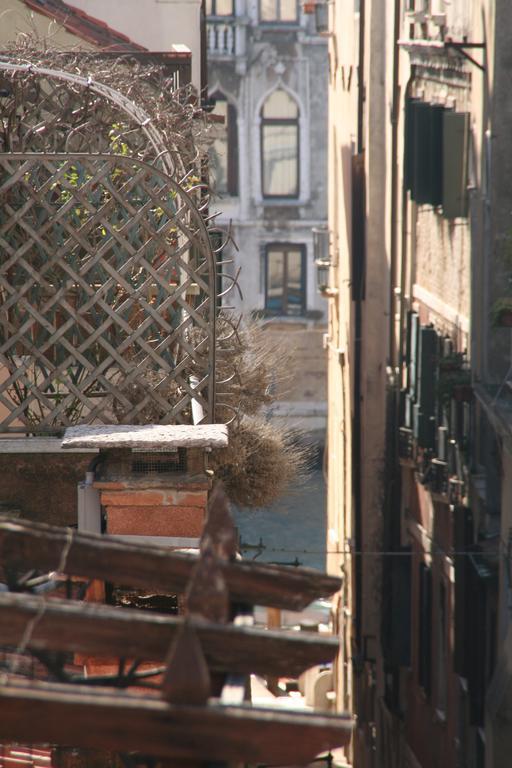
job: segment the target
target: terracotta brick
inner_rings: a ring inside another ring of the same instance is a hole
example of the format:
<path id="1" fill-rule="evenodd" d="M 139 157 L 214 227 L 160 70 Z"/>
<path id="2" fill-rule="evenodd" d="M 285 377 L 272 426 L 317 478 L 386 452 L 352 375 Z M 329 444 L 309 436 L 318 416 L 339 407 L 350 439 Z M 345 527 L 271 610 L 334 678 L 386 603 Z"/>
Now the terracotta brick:
<path id="1" fill-rule="evenodd" d="M 166 504 L 165 494 L 163 490 L 145 490 L 104 491 L 101 494 L 101 503 L 105 506 L 113 505 L 122 506 L 157 506 Z"/>
<path id="2" fill-rule="evenodd" d="M 197 537 L 201 535 L 204 523 L 204 510 L 200 507 L 168 506 L 158 506 L 148 507 L 143 505 L 123 506 L 125 507 L 113 506 L 107 507 L 107 533 L 115 535 L 173 536 L 180 537 Z"/>
<path id="3" fill-rule="evenodd" d="M 206 508 L 207 502 L 207 491 L 195 491 L 179 490 L 171 489 L 166 494 L 166 502 L 174 506 L 195 507 L 201 507 Z"/>

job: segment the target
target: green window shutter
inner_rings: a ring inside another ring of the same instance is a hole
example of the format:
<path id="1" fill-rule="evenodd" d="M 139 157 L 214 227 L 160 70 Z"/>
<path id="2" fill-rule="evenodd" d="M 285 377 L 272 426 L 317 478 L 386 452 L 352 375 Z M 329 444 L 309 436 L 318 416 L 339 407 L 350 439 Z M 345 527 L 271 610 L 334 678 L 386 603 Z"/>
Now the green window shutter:
<path id="1" fill-rule="evenodd" d="M 472 537 L 473 523 L 470 509 L 462 506 L 455 506 L 453 513 L 453 547 L 455 552 L 454 559 L 455 578 L 454 593 L 454 635 L 453 666 L 454 672 L 466 678 L 468 670 L 468 604 L 467 577 L 469 564 L 467 552 L 472 548 Z"/>
<path id="2" fill-rule="evenodd" d="M 405 398 L 404 411 L 404 426 L 410 429 L 413 427 L 413 415 L 414 399 L 410 394 L 406 394 Z"/>
<path id="3" fill-rule="evenodd" d="M 447 218 L 452 219 L 466 216 L 468 200 L 467 189 L 467 174 L 469 143 L 469 113 L 461 113 L 445 110 L 443 116 L 443 197 L 442 201 L 443 209 L 443 215 Z"/>
<path id="4" fill-rule="evenodd" d="M 417 99 L 407 98 L 405 102 L 404 148 L 404 176 L 406 189 L 412 192 L 414 185 L 414 150 L 415 118 L 415 106 L 419 103 Z"/>
<path id="5" fill-rule="evenodd" d="M 436 435 L 435 420 L 431 415 L 422 412 L 418 403 L 415 403 L 412 408 L 413 412 L 413 434 L 418 443 L 422 448 L 433 451 L 435 450 Z"/>
<path id="6" fill-rule="evenodd" d="M 442 205 L 443 195 L 443 122 L 444 108 L 440 105 L 430 105 L 430 201 L 432 205 L 436 207 Z"/>
<path id="7" fill-rule="evenodd" d="M 436 389 L 438 346 L 438 335 L 434 328 L 428 327 L 421 327 L 419 337 L 419 351 L 418 374 L 417 399 L 422 413 L 429 416 L 434 416 L 436 407 Z"/>
<path id="8" fill-rule="evenodd" d="M 400 426 L 405 426 L 405 412 L 406 398 L 408 393 L 406 388 L 401 388 L 399 394 L 399 422 Z"/>
<path id="9" fill-rule="evenodd" d="M 431 687 L 432 635 L 432 576 L 431 569 L 424 563 L 420 563 L 419 580 L 419 622 L 418 645 L 418 681 L 420 685 L 424 690 L 427 697 L 430 697 Z"/>
<path id="10" fill-rule="evenodd" d="M 429 203 L 431 198 L 430 180 L 431 182 L 430 170 L 431 162 L 430 157 L 431 135 L 430 112 L 430 105 L 422 102 L 417 102 L 414 108 L 415 115 L 414 120 L 414 156 L 413 160 L 414 172 L 414 179 L 413 188 L 411 194 L 413 199 L 419 204 Z"/>
<path id="11" fill-rule="evenodd" d="M 417 365 L 419 334 L 419 317 L 417 313 L 411 312 L 409 322 L 410 326 L 408 335 L 407 356 L 408 367 L 407 376 L 407 385 L 412 398 L 415 398 L 416 394 L 417 374 Z"/>
<path id="12" fill-rule="evenodd" d="M 411 548 L 403 548 L 399 553 L 391 557 L 390 567 L 391 605 L 390 616 L 396 620 L 389 621 L 389 655 L 387 660 L 391 663 L 401 666 L 409 666 L 411 658 L 411 556 Z"/>

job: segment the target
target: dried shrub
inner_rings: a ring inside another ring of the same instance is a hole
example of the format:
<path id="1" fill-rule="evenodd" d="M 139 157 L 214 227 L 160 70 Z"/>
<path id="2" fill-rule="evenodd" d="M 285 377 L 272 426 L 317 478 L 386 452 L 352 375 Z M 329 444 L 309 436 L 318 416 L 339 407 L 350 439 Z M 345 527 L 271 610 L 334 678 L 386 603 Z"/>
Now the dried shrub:
<path id="1" fill-rule="evenodd" d="M 275 402 L 278 390 L 281 394 L 292 375 L 292 355 L 284 340 L 269 336 L 263 325 L 255 321 L 235 322 L 235 318 L 224 314 L 219 319 L 217 327 L 217 380 L 222 391 L 222 403 L 217 407 L 216 420 L 228 422 L 232 420 L 234 410 L 243 416 L 255 415 Z"/>
<path id="2" fill-rule="evenodd" d="M 176 88 L 172 77 L 161 63 L 154 60 L 139 60 L 136 54 L 119 53 L 117 57 L 103 56 L 101 52 L 84 50 L 78 47 L 63 51 L 54 47 L 46 40 L 37 38 L 36 34 L 22 34 L 13 42 L 7 44 L 6 49 L 11 63 L 62 71 L 86 79 L 92 83 L 111 88 L 138 108 L 141 120 L 144 113 L 158 133 L 160 142 L 165 146 L 166 156 L 171 158 L 175 169 L 172 175 L 179 178 L 190 172 L 197 173 L 207 155 L 208 147 L 213 140 L 213 128 L 204 111 L 200 108 L 197 94 L 191 85 Z M 81 145 L 69 144 L 68 135 L 71 131 L 79 141 L 93 133 L 98 144 L 95 151 L 105 150 L 110 142 L 105 137 L 105 126 L 116 126 L 119 147 L 124 145 L 129 149 L 126 153 L 153 164 L 156 159 L 149 142 L 140 143 L 137 138 L 138 123 L 124 115 L 120 120 L 120 110 L 105 100 L 98 109 L 94 94 L 69 80 L 62 89 L 60 100 L 61 113 L 58 119 L 67 151 L 83 151 Z M 57 132 L 47 123 L 53 120 L 50 112 L 44 120 L 41 110 L 41 149 L 47 136 L 50 148 Z M 4 69 L 0 74 L 0 81 L 16 85 L 17 74 Z M 23 88 L 38 86 L 29 73 L 24 73 Z M 203 198 L 207 194 L 203 178 L 200 184 Z M 77 108 L 76 101 L 81 102 L 81 107 Z M 83 126 L 83 130 L 77 131 L 77 126 Z"/>
<path id="3" fill-rule="evenodd" d="M 240 506 L 255 507 L 268 505 L 283 495 L 289 486 L 298 484 L 307 476 L 310 453 L 297 430 L 292 430 L 278 422 L 269 420 L 265 415 L 277 398 L 278 391 L 281 395 L 293 373 L 291 353 L 285 342 L 269 335 L 263 325 L 255 321 L 247 321 L 237 326 L 229 316 L 220 320 L 218 341 L 219 377 L 224 379 L 222 404 L 217 410 L 217 420 L 229 422 L 229 447 L 212 452 L 210 463 L 216 474 L 223 482 L 230 499 Z"/>
<path id="4" fill-rule="evenodd" d="M 264 419 L 263 417 L 244 417 L 229 426 L 229 447 L 213 451 L 210 463 L 216 474 L 224 483 L 229 498 L 237 505 L 247 507 L 257 507 L 269 505 L 281 496 L 290 485 L 302 482 L 307 474 L 309 458 L 309 450 L 301 443 L 300 434 Z"/>

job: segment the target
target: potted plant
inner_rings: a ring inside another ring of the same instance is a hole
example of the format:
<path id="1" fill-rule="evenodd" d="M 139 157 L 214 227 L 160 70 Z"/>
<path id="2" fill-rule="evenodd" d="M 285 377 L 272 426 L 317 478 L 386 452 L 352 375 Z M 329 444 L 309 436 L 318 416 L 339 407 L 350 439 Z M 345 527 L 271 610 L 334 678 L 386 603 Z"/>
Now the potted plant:
<path id="1" fill-rule="evenodd" d="M 451 352 L 453 353 L 444 356 L 439 359 L 439 366 L 440 374 L 453 371 L 459 371 L 463 366 L 465 359 L 464 352 Z"/>
<path id="2" fill-rule="evenodd" d="M 439 358 L 438 363 L 439 377 L 438 375 L 437 391 L 439 399 L 443 405 L 447 405 L 453 399 L 459 402 L 467 402 L 471 401 L 472 395 L 471 370 L 468 364 L 465 350 L 464 352 L 452 352 Z"/>
<path id="3" fill-rule="evenodd" d="M 512 327 L 512 297 L 501 297 L 495 301 L 491 308 L 490 315 L 492 327 Z"/>

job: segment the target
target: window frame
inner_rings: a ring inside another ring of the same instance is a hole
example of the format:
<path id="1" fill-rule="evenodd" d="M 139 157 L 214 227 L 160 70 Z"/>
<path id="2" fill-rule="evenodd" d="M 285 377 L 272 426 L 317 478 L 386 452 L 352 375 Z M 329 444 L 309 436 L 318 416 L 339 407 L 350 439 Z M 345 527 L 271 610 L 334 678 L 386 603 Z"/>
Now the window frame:
<path id="1" fill-rule="evenodd" d="M 261 194 L 263 200 L 298 200 L 300 197 L 301 183 L 301 112 L 300 105 L 294 95 L 289 93 L 286 89 L 280 87 L 268 94 L 265 98 L 260 109 L 260 160 Z M 295 191 L 291 194 L 271 194 L 266 192 L 265 187 L 265 142 L 264 138 L 266 126 L 282 127 L 287 126 L 295 126 L 297 135 L 296 156 L 296 182 Z M 273 118 L 264 117 L 264 110 L 267 100 L 278 90 L 283 90 L 295 103 L 297 107 L 297 116 L 293 118 Z"/>
<path id="2" fill-rule="evenodd" d="M 235 15 L 235 0 L 231 0 L 231 12 L 226 14 L 217 13 L 216 7 L 217 3 L 217 0 L 210 0 L 211 6 L 211 11 L 209 13 L 205 3 L 205 16 L 208 18 L 217 18 L 222 19 L 233 18 Z"/>
<path id="3" fill-rule="evenodd" d="M 306 316 L 307 306 L 307 249 L 304 243 L 288 242 L 270 242 L 265 244 L 264 249 L 264 262 L 265 278 L 264 282 L 265 294 L 264 298 L 265 304 L 265 315 L 271 317 L 281 317 L 298 318 Z M 268 306 L 269 296 L 269 275 L 270 255 L 272 251 L 280 251 L 284 255 L 283 263 L 283 296 L 280 310 L 276 311 Z M 301 298 L 300 312 L 296 314 L 288 312 L 288 282 L 287 278 L 288 268 L 288 253 L 292 251 L 299 251 L 300 255 L 301 275 L 301 284 L 300 288 Z"/>
<path id="4" fill-rule="evenodd" d="M 282 0 L 275 0 L 278 11 L 275 19 L 263 19 L 262 12 L 262 0 L 258 0 L 258 15 L 260 24 L 270 26 L 275 25 L 296 26 L 300 24 L 300 5 L 298 0 L 295 1 L 296 14 L 294 20 L 281 20 L 281 8 Z"/>

